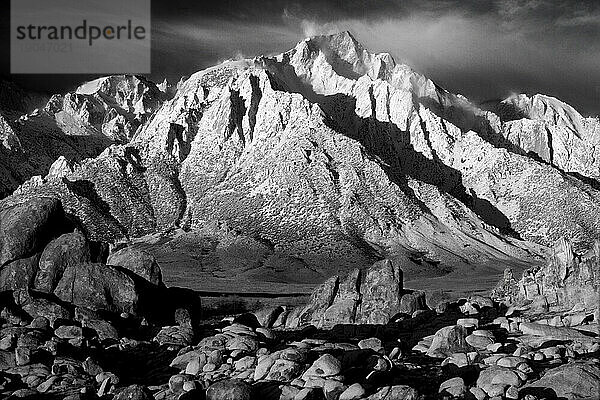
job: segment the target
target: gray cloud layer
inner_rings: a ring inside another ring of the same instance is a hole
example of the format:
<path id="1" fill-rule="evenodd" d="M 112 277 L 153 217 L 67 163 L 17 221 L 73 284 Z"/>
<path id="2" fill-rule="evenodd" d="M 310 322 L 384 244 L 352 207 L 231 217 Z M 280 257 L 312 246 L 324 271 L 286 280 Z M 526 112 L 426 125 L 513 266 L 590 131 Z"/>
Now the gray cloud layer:
<path id="1" fill-rule="evenodd" d="M 153 24 L 152 78 L 177 80 L 181 75 L 190 74 L 228 58 L 278 53 L 289 49 L 306 36 L 349 29 L 370 51 L 389 51 L 398 61 L 407 63 L 451 91 L 461 93 L 476 101 L 502 98 L 512 92 L 545 93 L 567 101 L 585 114 L 600 115 L 600 0 L 275 0 L 152 0 Z M 69 90 L 84 79 L 91 79 L 95 76 L 26 75 L 8 77 L 29 88 L 55 92 Z M 0 15 L 4 44 L 8 45 L 8 12 Z M 0 62 L 2 71 L 8 71 L 8 49 L 4 49 Z"/>
<path id="2" fill-rule="evenodd" d="M 165 3 L 155 0 L 153 4 L 155 34 L 154 71 L 174 77 L 183 73 L 190 73 L 224 59 L 241 55 L 248 56 L 285 51 L 306 36 L 349 29 L 371 51 L 389 51 L 398 61 L 405 62 L 443 86 L 479 101 L 503 97 L 512 92 L 540 92 L 556 96 L 572 104 L 587 114 L 600 114 L 600 3 L 596 0 L 424 0 L 392 1 L 388 0 L 304 1 L 228 1 L 191 5 L 180 5 L 174 0 Z"/>

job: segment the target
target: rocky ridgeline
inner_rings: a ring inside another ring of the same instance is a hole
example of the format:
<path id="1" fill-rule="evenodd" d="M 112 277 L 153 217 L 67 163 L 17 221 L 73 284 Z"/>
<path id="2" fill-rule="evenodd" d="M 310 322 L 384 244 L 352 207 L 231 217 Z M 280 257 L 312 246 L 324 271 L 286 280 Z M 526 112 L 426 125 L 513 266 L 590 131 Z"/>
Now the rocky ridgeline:
<path id="1" fill-rule="evenodd" d="M 74 92 L 63 95 L 57 94 L 50 98 L 43 111 L 55 120 L 57 126 L 67 135 L 102 135 L 114 142 L 126 143 L 133 135 L 138 127 L 158 108 L 164 98 L 164 94 L 151 82 L 139 76 L 111 76 L 88 82 L 80 86 Z"/>
<path id="2" fill-rule="evenodd" d="M 598 118 L 585 118 L 571 106 L 553 97 L 537 94 L 531 97 L 523 94 L 511 96 L 491 107 L 503 121 L 502 134 L 507 140 L 526 154 L 532 152 L 545 162 L 555 166 L 561 170 L 597 180 L 600 178 L 600 163 L 596 157 L 598 143 L 600 143 L 600 126 Z"/>
<path id="3" fill-rule="evenodd" d="M 142 77 L 123 75 L 117 75 L 101 78 L 81 85 L 74 92 L 55 95 L 45 102 L 41 97 L 36 103 L 25 93 L 12 86 L 0 85 L 0 197 L 7 196 L 23 183 L 41 184 L 51 165 L 60 157 L 65 157 L 68 164 L 72 165 L 85 159 L 98 156 L 105 148 L 114 143 L 127 143 L 138 129 L 171 94 L 163 92 L 153 83 Z"/>

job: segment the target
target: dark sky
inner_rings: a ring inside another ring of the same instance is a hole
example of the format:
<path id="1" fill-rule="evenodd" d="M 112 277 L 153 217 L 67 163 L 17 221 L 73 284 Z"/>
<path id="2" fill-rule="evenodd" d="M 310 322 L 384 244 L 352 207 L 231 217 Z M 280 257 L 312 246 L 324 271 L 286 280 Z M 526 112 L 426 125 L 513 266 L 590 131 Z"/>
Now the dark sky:
<path id="1" fill-rule="evenodd" d="M 243 57 L 282 52 L 292 47 L 306 36 L 348 30 L 371 51 L 388 51 L 397 61 L 406 63 L 448 89 L 478 101 L 505 97 L 512 92 L 543 93 L 555 96 L 570 103 L 586 115 L 600 115 L 600 0 L 337 0 L 333 1 L 297 0 L 214 1 L 152 0 L 152 79 L 159 81 L 164 77 L 174 80 L 228 58 Z M 27 88 L 53 92 L 71 89 L 80 81 L 91 77 L 58 75 L 52 76 L 21 76 L 11 78 Z M 6 79 L 9 66 L 8 53 L 8 11 L 1 15 L 3 52 L 1 59 L 2 74 Z"/>

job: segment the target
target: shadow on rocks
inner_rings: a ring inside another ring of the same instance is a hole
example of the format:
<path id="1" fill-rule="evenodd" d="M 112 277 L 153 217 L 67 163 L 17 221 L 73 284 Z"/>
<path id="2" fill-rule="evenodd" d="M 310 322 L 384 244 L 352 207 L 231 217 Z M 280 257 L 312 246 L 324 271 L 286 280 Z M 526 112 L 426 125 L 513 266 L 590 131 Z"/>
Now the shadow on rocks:
<path id="1" fill-rule="evenodd" d="M 194 290 L 175 287 L 167 287 L 163 285 L 155 285 L 126 268 L 117 266 L 111 266 L 130 277 L 134 282 L 139 292 L 138 307 L 137 312 L 139 316 L 143 316 L 151 323 L 159 326 L 172 325 L 175 311 L 180 308 L 187 309 L 191 316 L 193 326 L 197 326 L 200 322 L 202 317 L 201 312 L 201 298 Z"/>
<path id="2" fill-rule="evenodd" d="M 524 388 L 520 390 L 519 394 L 520 398 L 521 398 L 527 395 L 532 395 L 539 399 L 552 400 L 568 400 L 564 397 L 559 397 L 556 393 L 552 388 L 532 387 L 527 387 L 529 388 Z"/>

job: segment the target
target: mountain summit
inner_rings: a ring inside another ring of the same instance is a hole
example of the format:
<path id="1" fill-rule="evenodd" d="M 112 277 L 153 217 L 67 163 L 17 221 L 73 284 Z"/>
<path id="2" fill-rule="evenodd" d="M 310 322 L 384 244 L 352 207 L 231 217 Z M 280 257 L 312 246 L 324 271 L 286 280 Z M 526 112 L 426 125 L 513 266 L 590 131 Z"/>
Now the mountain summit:
<path id="1" fill-rule="evenodd" d="M 482 269 L 497 273 L 507 266 L 522 267 L 537 263 L 547 254 L 547 247 L 560 237 L 570 237 L 576 249 L 587 250 L 600 234 L 599 120 L 583 118 L 569 106 L 549 97 L 509 98 L 491 111 L 481 109 L 460 95 L 454 95 L 405 65 L 397 64 L 389 53 L 371 54 L 348 32 L 305 39 L 283 54 L 227 62 L 196 73 L 180 84 L 173 98 L 146 104 L 140 97 L 113 97 L 109 78 L 81 87 L 77 95 L 110 98 L 113 109 L 143 110 L 145 114 L 128 144 L 112 145 L 96 157 L 84 160 L 59 178 L 51 177 L 26 186 L 0 202 L 0 210 L 35 196 L 59 197 L 67 213 L 80 222 L 87 234 L 95 240 L 113 241 L 181 228 L 190 237 L 219 224 L 265 252 L 252 267 L 286 275 L 292 265 L 323 279 L 337 271 L 363 266 L 383 257 L 393 258 L 406 270 L 430 270 L 440 274 L 452 271 Z"/>

